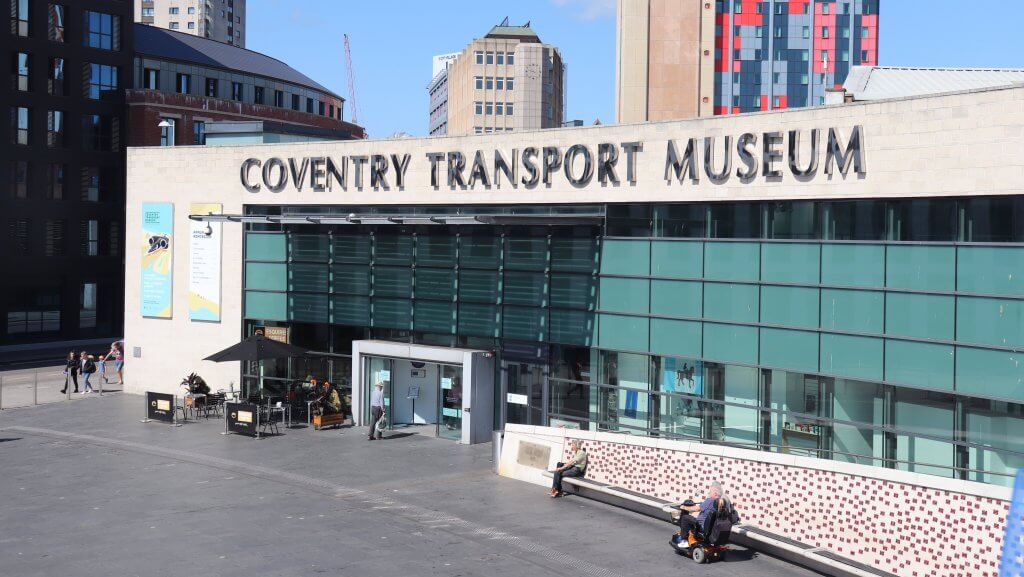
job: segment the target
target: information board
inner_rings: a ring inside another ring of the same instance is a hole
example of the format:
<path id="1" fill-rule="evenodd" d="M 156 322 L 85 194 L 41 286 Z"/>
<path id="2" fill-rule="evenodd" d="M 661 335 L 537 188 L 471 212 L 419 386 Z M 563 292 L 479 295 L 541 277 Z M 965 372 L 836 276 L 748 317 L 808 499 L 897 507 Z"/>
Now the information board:
<path id="1" fill-rule="evenodd" d="M 225 403 L 225 411 L 228 431 L 249 436 L 256 436 L 258 428 L 258 405 L 251 403 Z"/>
<path id="2" fill-rule="evenodd" d="M 146 393 L 147 403 L 147 419 L 157 421 L 172 423 L 174 422 L 175 398 L 172 394 L 159 393 L 150 391 Z"/>

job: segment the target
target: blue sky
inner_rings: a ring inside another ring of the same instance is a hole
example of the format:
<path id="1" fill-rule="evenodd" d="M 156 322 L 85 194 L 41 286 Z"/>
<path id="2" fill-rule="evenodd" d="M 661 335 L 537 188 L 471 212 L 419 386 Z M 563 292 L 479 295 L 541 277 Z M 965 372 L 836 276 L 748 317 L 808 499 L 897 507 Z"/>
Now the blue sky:
<path id="1" fill-rule="evenodd" d="M 359 121 L 375 139 L 400 131 L 422 136 L 427 130 L 427 96 L 425 88 L 431 77 L 431 57 L 436 54 L 461 51 L 472 38 L 481 36 L 507 15 L 512 23 L 530 22 L 543 41 L 558 46 L 568 66 L 568 118 L 614 122 L 615 0 L 520 0 L 510 1 L 458 0 L 247 0 L 247 47 L 282 60 L 348 99 L 342 34 L 348 33 L 352 47 Z M 956 67 L 1024 67 L 1024 36 L 1019 29 L 1024 17 L 1024 0 L 881 0 L 881 65 Z M 346 119 L 351 119 L 351 108 L 346 108 Z"/>

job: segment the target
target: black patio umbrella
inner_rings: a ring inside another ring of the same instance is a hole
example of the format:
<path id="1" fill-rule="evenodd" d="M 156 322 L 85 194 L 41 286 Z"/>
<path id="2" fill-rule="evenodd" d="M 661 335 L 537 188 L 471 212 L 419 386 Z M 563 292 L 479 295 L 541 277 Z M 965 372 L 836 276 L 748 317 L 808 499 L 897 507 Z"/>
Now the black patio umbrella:
<path id="1" fill-rule="evenodd" d="M 261 362 L 266 359 L 271 359 L 301 356 L 307 353 L 307 349 L 268 338 L 262 335 L 253 335 L 236 344 L 203 359 L 215 362 L 242 361 Z M 261 370 L 259 387 L 262 394 L 262 372 Z"/>

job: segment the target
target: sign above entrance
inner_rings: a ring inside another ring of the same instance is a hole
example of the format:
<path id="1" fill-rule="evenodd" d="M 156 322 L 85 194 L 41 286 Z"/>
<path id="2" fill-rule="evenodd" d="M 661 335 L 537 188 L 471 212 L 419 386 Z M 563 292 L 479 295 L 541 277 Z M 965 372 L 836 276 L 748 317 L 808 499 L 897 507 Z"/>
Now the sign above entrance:
<path id="1" fill-rule="evenodd" d="M 830 178 L 837 172 L 845 178 L 851 171 L 861 177 L 866 175 L 863 129 L 858 125 L 842 131 L 836 128 L 780 131 L 668 139 L 663 146 L 664 159 L 657 174 L 643 173 L 655 164 L 640 161 L 643 155 L 658 154 L 659 150 L 648 150 L 642 141 L 613 142 L 464 151 L 427 151 L 421 159 L 407 153 L 332 156 L 248 158 L 241 163 L 239 176 L 242 186 L 251 193 L 267 192 L 280 193 L 290 184 L 296 191 L 375 190 L 405 189 L 413 162 L 423 164 L 413 172 L 428 175 L 430 189 L 477 190 L 506 187 L 530 189 L 553 186 L 555 179 L 576 188 L 615 185 L 631 186 L 662 180 L 665 186 L 696 185 L 705 180 L 718 185 L 730 182 L 778 181 L 786 174 L 804 182 L 823 174 Z"/>

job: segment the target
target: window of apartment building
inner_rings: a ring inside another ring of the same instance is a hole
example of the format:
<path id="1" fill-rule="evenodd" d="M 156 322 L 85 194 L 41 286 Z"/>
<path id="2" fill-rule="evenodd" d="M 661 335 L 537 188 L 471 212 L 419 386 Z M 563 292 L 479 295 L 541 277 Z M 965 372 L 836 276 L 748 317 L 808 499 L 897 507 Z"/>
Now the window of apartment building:
<path id="1" fill-rule="evenodd" d="M 740 0 L 734 0 L 733 5 L 733 13 L 737 14 L 741 14 L 742 12 L 742 1 Z"/>
<path id="2" fill-rule="evenodd" d="M 800 77 L 800 84 L 805 85 L 809 84 L 809 78 L 807 74 L 803 73 Z"/>
<path id="3" fill-rule="evenodd" d="M 860 30 L 860 37 L 863 38 L 869 38 L 869 28 L 865 27 L 861 27 Z"/>
<path id="4" fill-rule="evenodd" d="M 30 164 L 28 161 L 18 160 L 16 161 L 10 161 L 10 167 L 9 188 L 10 194 L 13 198 L 24 199 L 28 196 L 30 173 Z"/>
<path id="5" fill-rule="evenodd" d="M 755 29 L 755 37 L 757 38 L 761 38 L 763 37 L 763 33 L 764 27 L 762 26 L 757 26 Z"/>
<path id="6" fill-rule="evenodd" d="M 29 9 L 29 0 L 11 0 L 11 31 L 15 36 L 28 37 L 29 35 L 30 14 Z"/>
<path id="7" fill-rule="evenodd" d="M 489 102 L 485 102 L 485 114 L 488 115 L 492 115 L 493 113 L 493 103 Z"/>
<path id="8" fill-rule="evenodd" d="M 840 30 L 840 34 L 841 38 L 845 39 L 849 39 L 850 37 L 850 29 L 847 27 L 842 27 Z"/>
<path id="9" fill-rule="evenodd" d="M 84 256 L 99 256 L 99 222 L 96 220 L 86 220 L 81 222 L 80 226 L 81 244 L 81 254 Z"/>
<path id="10" fill-rule="evenodd" d="M 204 121 L 194 121 L 193 125 L 194 145 L 206 145 L 206 135 L 205 131 L 206 129 Z"/>
<path id="11" fill-rule="evenodd" d="M 734 60 L 741 60 L 741 53 L 740 49 L 734 49 L 734 54 L 733 56 Z"/>
<path id="12" fill-rule="evenodd" d="M 776 49 L 775 52 L 775 60 L 780 61 L 784 59 L 784 50 L 780 49 Z"/>
<path id="13" fill-rule="evenodd" d="M 117 151 L 120 147 L 120 121 L 118 117 L 103 115 L 83 115 L 82 120 L 82 127 L 83 149 L 91 151 Z"/>
<path id="14" fill-rule="evenodd" d="M 20 91 L 29 91 L 31 88 L 31 73 L 32 57 L 28 53 L 18 52 L 12 53 L 12 89 Z"/>
<path id="15" fill-rule="evenodd" d="M 504 103 L 500 102 L 496 103 L 495 104 L 495 114 L 498 115 L 504 115 Z"/>
<path id="16" fill-rule="evenodd" d="M 500 65 L 504 65 L 504 53 L 500 52 L 496 52 L 496 64 Z"/>
<path id="17" fill-rule="evenodd" d="M 265 88 L 261 86 L 254 86 L 254 102 L 258 104 L 265 104 Z"/>
<path id="18" fill-rule="evenodd" d="M 67 165 L 58 163 L 56 164 L 51 163 L 47 167 L 46 177 L 47 179 L 46 191 L 48 199 L 57 200 L 63 199 L 65 183 L 65 176 L 67 172 Z"/>
<path id="19" fill-rule="evenodd" d="M 849 60 L 849 51 L 847 50 L 841 50 L 839 53 L 838 60 L 844 62 L 848 62 Z"/>
<path id="20" fill-rule="evenodd" d="M 183 94 L 190 94 L 191 76 L 187 74 L 179 73 L 176 76 L 176 89 L 178 93 Z"/>
<path id="21" fill-rule="evenodd" d="M 774 96 L 773 99 L 773 108 L 779 108 L 781 105 L 781 98 L 778 96 Z"/>
<path id="22" fill-rule="evenodd" d="M 231 82 L 231 96 L 232 100 L 239 101 L 239 102 L 243 100 L 243 84 L 240 82 Z"/>
<path id="23" fill-rule="evenodd" d="M 829 27 L 826 26 L 821 28 L 821 37 L 826 39 L 830 37 Z"/>
<path id="24" fill-rule="evenodd" d="M 190 14 L 195 14 L 195 7 L 190 6 L 189 8 L 188 6 L 187 13 Z"/>
<path id="25" fill-rule="evenodd" d="M 483 60 L 484 56 L 482 51 L 475 51 L 475 60 L 476 64 L 483 64 Z"/>
<path id="26" fill-rule="evenodd" d="M 488 52 L 485 52 L 485 60 L 486 64 L 493 64 L 494 62 L 494 53 L 490 51 L 486 51 Z"/>
<path id="27" fill-rule="evenodd" d="M 65 221 L 61 219 L 51 220 L 44 220 L 44 256 L 51 257 L 58 257 L 64 255 L 64 235 Z"/>
<path id="28" fill-rule="evenodd" d="M 50 95 L 57 96 L 65 96 L 64 69 L 65 62 L 63 58 L 54 57 L 49 59 L 49 66 L 47 86 L 47 90 Z"/>
<path id="29" fill-rule="evenodd" d="M 474 127 L 474 133 L 477 134 L 482 134 L 483 132 L 483 128 L 481 127 Z"/>
<path id="30" fill-rule="evenodd" d="M 782 3 L 780 3 L 775 5 L 775 13 L 779 15 L 785 14 L 785 9 L 786 5 Z"/>
<path id="31" fill-rule="evenodd" d="M 159 70 L 149 68 L 145 68 L 143 72 L 143 88 L 153 90 L 159 90 Z"/>
<path id="32" fill-rule="evenodd" d="M 506 89 L 510 91 L 513 90 L 513 78 L 511 77 L 507 77 L 506 80 Z"/>
<path id="33" fill-rule="evenodd" d="M 329 104 L 329 112 L 328 116 L 333 119 L 335 115 L 335 108 L 333 104 Z"/>
<path id="34" fill-rule="evenodd" d="M 483 113 L 483 104 L 481 101 L 478 101 L 474 102 L 474 108 L 475 114 L 479 115 Z"/>
<path id="35" fill-rule="evenodd" d="M 494 79 L 495 83 L 495 88 L 498 90 L 504 90 L 504 78 L 500 77 Z"/>
<path id="36" fill-rule="evenodd" d="M 11 107 L 11 141 L 14 144 L 27 145 L 30 143 L 30 109 L 25 107 Z"/>
<path id="37" fill-rule="evenodd" d="M 147 17 L 151 17 L 155 16 L 155 13 L 154 8 L 150 7 L 143 7 L 141 13 L 142 16 Z"/>
<path id="38" fill-rule="evenodd" d="M 494 128 L 492 127 L 486 127 L 484 130 L 484 132 L 489 134 L 494 132 Z"/>
<path id="39" fill-rule="evenodd" d="M 280 90 L 274 90 L 274 106 L 281 108 L 285 107 L 284 106 L 284 92 Z"/>
<path id="40" fill-rule="evenodd" d="M 170 22 L 169 25 L 169 29 L 172 30 L 177 30 L 181 27 L 180 26 L 179 22 Z"/>
<path id="41" fill-rule="evenodd" d="M 830 14 L 830 4 L 826 3 L 821 3 L 822 10 L 822 14 L 826 14 L 824 15 Z"/>
<path id="42" fill-rule="evenodd" d="M 311 114 L 314 113 L 314 102 L 312 98 L 307 96 L 306 101 L 306 112 Z"/>
<path id="43" fill-rule="evenodd" d="M 861 50 L 860 62 L 862 63 L 869 60 L 869 51 L 863 50 L 862 52 Z"/>
<path id="44" fill-rule="evenodd" d="M 91 63 L 85 63 L 83 66 L 83 83 L 85 96 L 91 99 L 98 100 L 107 97 L 116 97 L 119 86 L 119 76 L 117 67 L 113 66 Z"/>
<path id="45" fill-rule="evenodd" d="M 6 252 L 18 255 L 26 255 L 30 254 L 30 220 L 25 218 L 8 219 L 8 234 L 10 242 L 9 246 L 6 248 Z"/>
<path id="46" fill-rule="evenodd" d="M 215 78 L 206 78 L 205 85 L 205 96 L 215 98 L 218 96 L 218 80 Z"/>
<path id="47" fill-rule="evenodd" d="M 810 38 L 810 27 L 806 26 L 805 26 L 803 27 L 802 28 L 802 37 L 806 39 Z"/>
<path id="48" fill-rule="evenodd" d="M 191 29 L 195 29 L 195 23 L 194 21 L 191 21 L 187 22 L 187 28 L 191 30 Z"/>
<path id="49" fill-rule="evenodd" d="M 300 111 L 300 96 L 296 94 L 291 94 L 291 108 L 296 111 Z"/>
<path id="50" fill-rule="evenodd" d="M 47 146 L 53 148 L 60 148 L 64 146 L 65 128 L 65 113 L 62 111 L 47 111 Z"/>
<path id="51" fill-rule="evenodd" d="M 490 90 L 493 89 L 493 78 L 489 77 L 487 77 L 485 83 L 486 89 Z"/>
<path id="52" fill-rule="evenodd" d="M 120 50 L 121 25 L 120 16 L 85 10 L 83 14 L 83 39 L 85 46 L 108 50 Z"/>
<path id="53" fill-rule="evenodd" d="M 477 90 L 483 89 L 483 78 L 478 76 L 474 78 L 474 85 Z"/>
<path id="54" fill-rule="evenodd" d="M 170 7 L 169 10 L 169 14 L 173 15 L 177 15 L 180 13 L 180 9 L 177 7 Z"/>
<path id="55" fill-rule="evenodd" d="M 513 65 L 514 63 L 514 53 L 510 52 L 506 53 L 506 64 L 509 65 Z"/>
<path id="56" fill-rule="evenodd" d="M 113 188 L 115 184 L 116 172 L 113 168 L 102 168 L 95 166 L 85 166 L 81 168 L 81 200 L 88 202 L 106 202 L 114 199 L 114 193 Z"/>
<path id="57" fill-rule="evenodd" d="M 784 27 L 780 26 L 776 26 L 775 29 L 775 37 L 778 38 L 782 38 L 784 34 Z"/>
<path id="58" fill-rule="evenodd" d="M 166 147 L 175 146 L 176 119 L 172 118 L 161 118 L 161 124 L 166 123 L 169 125 L 160 127 L 160 146 Z"/>
<path id="59" fill-rule="evenodd" d="M 318 108 L 318 114 L 322 116 L 326 115 L 325 114 L 325 103 L 319 100 L 317 104 Z"/>
<path id="60" fill-rule="evenodd" d="M 758 15 L 763 13 L 763 6 L 761 2 L 757 2 L 755 6 L 755 11 Z"/>
<path id="61" fill-rule="evenodd" d="M 91 282 L 81 284 L 80 299 L 79 328 L 95 328 L 97 325 L 97 283 Z"/>
<path id="62" fill-rule="evenodd" d="M 63 4 L 48 4 L 48 39 L 51 41 L 61 43 L 65 42 L 65 24 L 66 8 Z"/>

